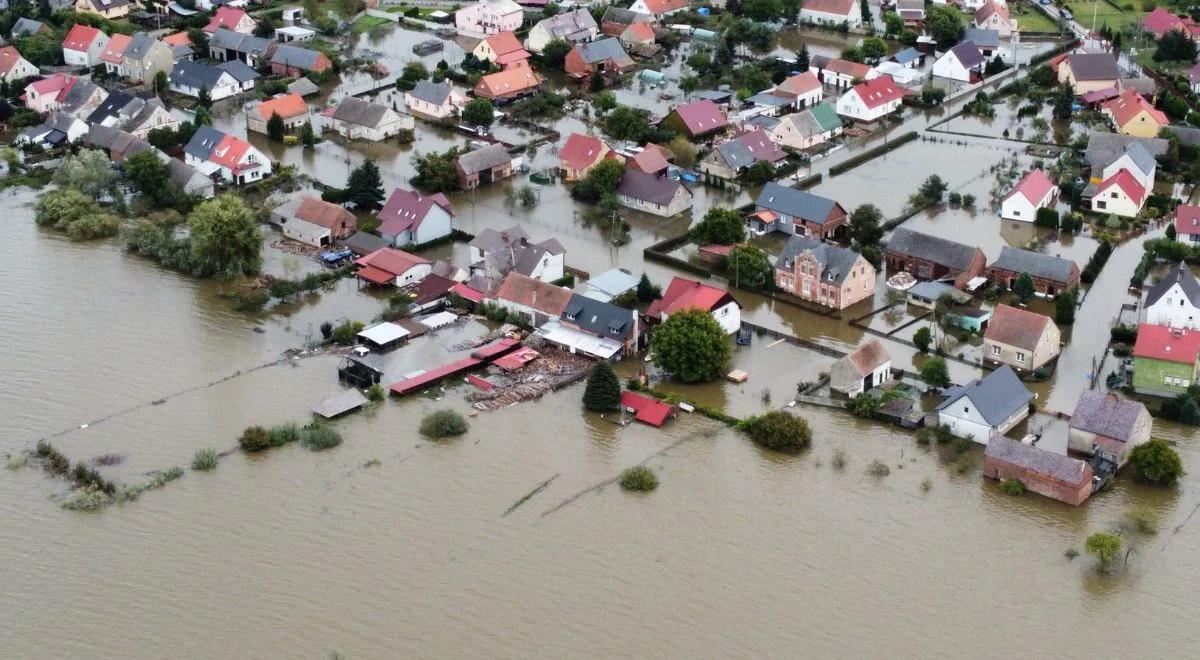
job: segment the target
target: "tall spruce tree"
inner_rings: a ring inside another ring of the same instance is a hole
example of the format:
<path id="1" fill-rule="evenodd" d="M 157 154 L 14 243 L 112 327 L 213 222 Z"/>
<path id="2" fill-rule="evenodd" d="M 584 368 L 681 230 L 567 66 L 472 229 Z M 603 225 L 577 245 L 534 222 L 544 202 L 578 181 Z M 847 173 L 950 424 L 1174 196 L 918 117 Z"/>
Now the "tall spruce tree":
<path id="1" fill-rule="evenodd" d="M 611 366 L 606 362 L 599 362 L 593 368 L 588 378 L 583 397 L 584 407 L 589 410 L 601 412 L 616 410 L 620 404 L 620 383 Z"/>
<path id="2" fill-rule="evenodd" d="M 385 197 L 379 169 L 373 160 L 367 159 L 349 175 L 346 187 L 346 200 L 354 203 L 357 207 L 374 208 L 380 207 Z"/>

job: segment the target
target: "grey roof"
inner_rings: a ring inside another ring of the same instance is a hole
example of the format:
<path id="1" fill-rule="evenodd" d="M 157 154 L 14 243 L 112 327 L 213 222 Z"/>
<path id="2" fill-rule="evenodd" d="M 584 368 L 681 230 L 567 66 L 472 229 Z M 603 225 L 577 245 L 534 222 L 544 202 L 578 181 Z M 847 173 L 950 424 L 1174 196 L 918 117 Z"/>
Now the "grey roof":
<path id="1" fill-rule="evenodd" d="M 962 41 L 950 49 L 947 53 L 953 53 L 964 68 L 968 69 L 972 69 L 984 64 L 984 59 L 980 52 L 976 44 L 970 41 Z"/>
<path id="2" fill-rule="evenodd" d="M 103 91 L 106 97 L 108 92 L 92 81 L 79 79 L 71 87 L 63 101 L 61 106 L 64 111 L 73 113 L 79 110 L 94 94 L 98 90 Z"/>
<path id="3" fill-rule="evenodd" d="M 1168 133 L 1176 137 L 1181 145 L 1192 146 L 1200 144 L 1200 128 L 1186 127 L 1175 125 L 1164 127 L 1159 135 L 1164 135 Z"/>
<path id="4" fill-rule="evenodd" d="M 29 18 L 21 17 L 15 23 L 11 31 L 11 35 L 14 39 L 18 37 L 37 33 L 45 27 L 44 23 Z"/>
<path id="5" fill-rule="evenodd" d="M 614 268 L 598 275 L 590 277 L 584 285 L 582 295 L 606 302 L 610 301 L 614 297 L 636 288 L 640 279 L 621 269 Z"/>
<path id="6" fill-rule="evenodd" d="M 617 193 L 633 199 L 645 201 L 665 206 L 670 204 L 681 184 L 676 180 L 663 176 L 626 169 L 617 188 Z"/>
<path id="7" fill-rule="evenodd" d="M 368 403 L 367 399 L 356 389 L 349 389 L 330 396 L 312 409 L 315 414 L 325 418 L 330 419 L 359 408 Z"/>
<path id="8" fill-rule="evenodd" d="M 125 128 L 130 129 L 136 129 L 142 126 L 148 120 L 152 117 L 156 110 L 161 109 L 166 110 L 165 105 L 157 97 L 144 101 L 139 110 L 126 122 Z"/>
<path id="9" fill-rule="evenodd" d="M 560 318 L 579 326 L 583 330 L 597 336 L 624 340 L 630 336 L 634 328 L 634 311 L 574 293 L 569 300 L 563 313 Z"/>
<path id="10" fill-rule="evenodd" d="M 772 131 L 781 123 L 781 119 L 761 114 L 759 114 L 743 122 L 743 126 L 748 126 L 760 128 L 768 133 Z M 800 113 L 811 118 L 808 112 Z M 794 115 L 788 115 L 789 117 Z"/>
<path id="11" fill-rule="evenodd" d="M 553 37 L 562 39 L 571 40 L 572 35 L 597 29 L 597 24 L 594 18 L 587 9 L 580 8 L 574 11 L 560 14 L 545 19 L 537 23 Z"/>
<path id="12" fill-rule="evenodd" d="M 1139 142 L 1134 142 L 1128 145 L 1124 153 L 1130 157 L 1130 158 L 1145 175 L 1155 170 L 1156 166 L 1156 162 L 1154 156 L 1146 149 L 1145 145 Z"/>
<path id="13" fill-rule="evenodd" d="M 892 60 L 900 64 L 905 64 L 918 60 L 924 55 L 913 47 L 909 47 L 890 56 Z"/>
<path id="14" fill-rule="evenodd" d="M 830 388 L 842 392 L 852 388 L 867 375 L 891 362 L 891 357 L 878 339 L 871 339 L 833 363 L 830 368 Z"/>
<path id="15" fill-rule="evenodd" d="M 1031 445 L 1026 445 L 1019 441 L 994 433 L 989 439 L 984 455 L 1017 466 L 1034 473 L 1044 475 L 1072 484 L 1082 484 L 1086 478 L 1086 462 Z"/>
<path id="16" fill-rule="evenodd" d="M 190 60 L 182 60 L 175 63 L 170 75 L 170 83 L 184 87 L 202 89 L 213 89 L 225 73 L 225 70 L 203 63 Z"/>
<path id="17" fill-rule="evenodd" d="M 1179 284 L 1188 299 L 1194 307 L 1200 307 L 1200 282 L 1191 272 L 1186 263 L 1181 261 L 1176 267 L 1171 269 L 1166 276 L 1148 290 L 1145 306 L 1149 306 L 1154 304 L 1176 284 Z"/>
<path id="18" fill-rule="evenodd" d="M 1073 271 L 1078 268 L 1073 261 L 1064 258 L 1017 248 L 1009 246 L 1004 246 L 998 258 L 989 266 L 1019 273 L 1027 273 L 1034 277 L 1064 283 L 1070 281 Z"/>
<path id="19" fill-rule="evenodd" d="M 1076 81 L 1093 81 L 1116 80 L 1121 78 L 1116 60 L 1110 53 L 1078 53 L 1069 55 L 1066 60 Z"/>
<path id="20" fill-rule="evenodd" d="M 858 253 L 852 250 L 823 242 L 819 239 L 793 234 L 790 238 L 776 261 L 776 268 L 792 270 L 795 258 L 805 251 L 811 251 L 813 255 L 822 266 L 822 281 L 842 284 L 850 273 L 860 257 Z"/>
<path id="21" fill-rule="evenodd" d="M 810 68 L 824 69 L 833 58 L 822 55 L 815 54 L 810 56 Z"/>
<path id="22" fill-rule="evenodd" d="M 732 98 L 732 92 L 717 90 L 700 90 L 693 93 L 692 96 L 698 99 L 705 99 L 713 101 L 715 103 L 728 103 Z"/>
<path id="23" fill-rule="evenodd" d="M 1121 78 L 1119 87 L 1123 90 L 1132 89 L 1143 95 L 1148 97 L 1156 95 L 1159 91 L 1157 83 L 1153 79 L 1146 77 L 1138 78 Z"/>
<path id="24" fill-rule="evenodd" d="M 137 60 L 143 60 L 153 47 L 160 42 L 150 35 L 144 32 L 138 32 L 133 35 L 129 44 L 123 52 L 123 56 L 128 59 Z"/>
<path id="25" fill-rule="evenodd" d="M 816 195 L 809 192 L 787 187 L 774 182 L 768 182 L 755 201 L 755 206 L 781 213 L 810 222 L 822 224 L 838 204 L 834 200 Z"/>
<path id="26" fill-rule="evenodd" d="M 314 94 L 319 93 L 320 89 L 318 86 L 306 77 L 301 77 L 287 86 L 288 93 L 296 93 L 302 96 L 308 96 Z"/>
<path id="27" fill-rule="evenodd" d="M 1126 442 L 1132 439 L 1135 424 L 1141 415 L 1148 412 L 1143 403 L 1125 398 L 1113 393 L 1103 393 L 1089 389 L 1082 394 L 1070 419 L 1070 427 Z"/>
<path id="28" fill-rule="evenodd" d="M 304 48 L 290 44 L 282 44 L 277 47 L 271 58 L 272 63 L 308 70 L 314 70 L 321 52 L 315 50 Z"/>
<path id="29" fill-rule="evenodd" d="M 451 91 L 451 87 L 449 83 L 445 82 L 435 83 L 428 80 L 421 80 L 416 85 L 408 94 L 420 100 L 437 105 L 441 105 L 445 103 Z"/>
<path id="30" fill-rule="evenodd" d="M 1034 396 L 1023 384 L 1009 366 L 1005 365 L 966 386 L 952 388 L 946 392 L 947 397 L 936 409 L 940 411 L 947 408 L 964 397 L 970 400 L 989 425 L 996 427 L 1026 405 Z"/>
<path id="31" fill-rule="evenodd" d="M 484 253 L 483 266 L 487 272 L 504 275 L 514 271 L 530 277 L 546 254 L 557 255 L 565 254 L 565 249 L 554 237 L 538 243 L 529 242 L 528 236 L 520 226 L 514 226 L 501 231 L 488 228 L 476 235 L 469 245 Z"/>
<path id="32" fill-rule="evenodd" d="M 755 157 L 747 145 L 738 139 L 733 139 L 716 146 L 713 153 L 718 154 L 722 157 L 727 165 L 736 172 L 755 163 Z"/>
<path id="33" fill-rule="evenodd" d="M 85 143 L 114 152 L 122 153 L 128 155 L 153 148 L 149 143 L 134 136 L 129 132 L 113 127 L 108 127 L 96 124 L 90 127 L 88 132 L 83 139 Z"/>
<path id="34" fill-rule="evenodd" d="M 197 127 L 197 131 L 185 147 L 185 153 L 201 160 L 208 160 L 209 156 L 218 143 L 225 137 L 224 133 L 210 126 L 202 125 Z"/>
<path id="35" fill-rule="evenodd" d="M 1136 142 L 1141 144 L 1152 155 L 1156 158 L 1166 153 L 1168 146 L 1167 140 L 1160 138 L 1142 138 L 1092 130 L 1090 134 L 1084 157 L 1086 162 L 1090 165 L 1102 167 L 1114 161 L 1124 153 L 1128 145 Z M 1166 130 L 1177 130 L 1173 127 Z"/>
<path id="36" fill-rule="evenodd" d="M 227 72 L 236 79 L 239 83 L 243 83 L 254 80 L 260 77 L 259 73 L 244 62 L 236 59 L 223 62 L 217 66 L 218 68 Z"/>
<path id="37" fill-rule="evenodd" d="M 361 126 L 377 127 L 389 110 L 387 106 L 351 96 L 348 96 L 339 103 L 332 116 L 333 119 Z"/>
<path id="38" fill-rule="evenodd" d="M 269 39 L 241 33 L 225 28 L 218 28 L 209 41 L 210 48 L 220 48 L 260 56 L 268 52 L 272 44 Z"/>
<path id="39" fill-rule="evenodd" d="M 635 22 L 641 21 L 650 22 L 654 18 L 650 15 L 621 8 L 613 7 L 609 7 L 602 16 L 602 22 L 607 23 L 615 23 L 625 25 L 629 25 Z"/>
<path id="40" fill-rule="evenodd" d="M 178 159 L 167 157 L 166 161 L 172 182 L 190 192 L 189 185 L 192 181 L 198 178 L 207 180 L 211 185 L 211 180 L 206 177 L 202 172 Z"/>
<path id="41" fill-rule="evenodd" d="M 173 60 L 190 59 L 194 57 L 194 50 L 190 44 L 179 44 L 171 47 Z"/>
<path id="42" fill-rule="evenodd" d="M 513 159 L 503 144 L 497 143 L 458 156 L 457 162 L 462 171 L 469 175 L 487 170 L 510 163 Z"/>
<path id="43" fill-rule="evenodd" d="M 578 44 L 576 48 L 585 64 L 594 64 L 610 60 L 622 61 L 631 59 L 617 38 L 609 37 L 600 40 Z"/>
<path id="44" fill-rule="evenodd" d="M 390 247 L 390 243 L 385 239 L 381 237 L 361 231 L 357 231 L 342 242 L 356 254 L 363 255 L 368 254 L 384 247 Z"/>
<path id="45" fill-rule="evenodd" d="M 768 92 L 761 92 L 747 98 L 747 101 L 756 105 L 761 105 L 777 107 L 782 107 L 790 105 L 793 100 L 783 96 L 774 95 Z"/>
<path id="46" fill-rule="evenodd" d="M 909 296 L 926 300 L 936 301 L 940 299 L 942 295 L 956 291 L 955 287 L 948 283 L 937 281 L 921 281 L 909 288 L 906 293 Z"/>
<path id="47" fill-rule="evenodd" d="M 972 42 L 978 47 L 991 48 L 1000 46 L 1000 35 L 998 30 L 972 28 L 965 29 L 963 39 Z"/>
<path id="48" fill-rule="evenodd" d="M 474 247 L 485 253 L 490 251 L 497 250 L 519 243 L 522 239 L 527 240 L 529 235 L 518 225 L 499 231 L 487 228 L 478 233 L 469 243 L 469 247 Z"/>
<path id="49" fill-rule="evenodd" d="M 961 271 L 967 270 L 975 256 L 977 248 L 941 238 L 917 232 L 904 228 L 898 228 L 886 245 L 887 250 L 900 254 L 922 258 Z"/>
<path id="50" fill-rule="evenodd" d="M 100 123 L 111 117 L 115 118 L 119 116 L 123 110 L 130 106 L 128 113 L 132 114 L 140 111 L 145 104 L 144 100 L 119 90 L 114 90 L 87 116 L 86 120 L 89 124 Z"/>

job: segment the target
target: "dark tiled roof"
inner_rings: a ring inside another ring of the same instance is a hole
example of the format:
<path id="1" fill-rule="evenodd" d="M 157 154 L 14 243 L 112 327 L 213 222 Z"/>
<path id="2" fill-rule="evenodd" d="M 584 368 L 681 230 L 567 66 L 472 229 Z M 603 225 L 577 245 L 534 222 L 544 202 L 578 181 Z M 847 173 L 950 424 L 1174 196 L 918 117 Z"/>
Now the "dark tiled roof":
<path id="1" fill-rule="evenodd" d="M 1066 61 L 1075 79 L 1079 81 L 1112 80 L 1117 80 L 1120 76 L 1116 60 L 1110 53 L 1081 53 L 1068 55 Z"/>
<path id="2" fill-rule="evenodd" d="M 820 196 L 801 190 L 784 186 L 774 182 L 770 182 L 763 188 L 755 202 L 756 206 L 778 212 L 810 222 L 819 224 L 825 222 L 829 215 L 838 205 L 834 200 Z"/>
<path id="3" fill-rule="evenodd" d="M 244 62 L 236 59 L 224 62 L 218 65 L 218 68 L 229 73 L 232 76 L 240 83 L 242 83 L 259 78 L 258 72 Z"/>
<path id="4" fill-rule="evenodd" d="M 1085 469 L 1087 464 L 1080 460 L 1046 450 L 994 433 L 989 439 L 985 452 L 986 457 L 992 458 L 1071 484 L 1081 484 L 1088 478 Z"/>
<path id="5" fill-rule="evenodd" d="M 387 106 L 351 96 L 348 96 L 338 104 L 332 116 L 334 119 L 356 125 L 372 127 L 377 127 L 389 109 Z"/>
<path id="6" fill-rule="evenodd" d="M 944 410 L 964 397 L 968 398 L 990 426 L 996 426 L 1027 405 L 1034 395 L 1028 391 L 1010 367 L 1006 365 L 979 379 L 966 386 L 951 390 L 948 397 L 938 406 L 937 410 Z"/>
<path id="7" fill-rule="evenodd" d="M 977 248 L 899 227 L 886 245 L 886 249 L 899 254 L 921 258 L 961 271 L 967 270 L 975 256 Z"/>
<path id="8" fill-rule="evenodd" d="M 511 162 L 512 158 L 503 144 L 496 143 L 458 156 L 457 163 L 465 173 L 472 174 L 491 169 Z"/>
<path id="9" fill-rule="evenodd" d="M 681 184 L 677 181 L 666 177 L 627 169 L 624 173 L 617 189 L 617 193 L 634 199 L 641 200 L 665 206 L 670 204 Z"/>
<path id="10" fill-rule="evenodd" d="M 962 41 L 950 49 L 949 53 L 953 53 L 962 66 L 967 69 L 972 69 L 984 64 L 984 59 L 980 53 L 977 45 L 969 41 Z"/>
<path id="11" fill-rule="evenodd" d="M 1071 278 L 1073 272 L 1077 267 L 1073 261 L 1062 258 L 1008 246 L 1004 246 L 998 259 L 988 267 L 995 268 L 1021 273 L 1028 273 L 1033 277 L 1059 282 L 1068 282 Z"/>
<path id="12" fill-rule="evenodd" d="M 315 70 L 322 53 L 318 51 L 288 44 L 284 44 L 277 47 L 271 58 L 271 63 L 307 70 Z"/>
<path id="13" fill-rule="evenodd" d="M 201 125 L 197 129 L 194 135 L 185 147 L 185 153 L 201 160 L 207 160 L 215 147 L 226 135 L 222 132 L 209 126 Z"/>
<path id="14" fill-rule="evenodd" d="M 1089 390 L 1082 394 L 1070 419 L 1070 427 L 1126 442 L 1130 440 L 1137 420 L 1142 413 L 1148 411 L 1142 403 L 1125 398 L 1113 393 L 1105 393 Z"/>
<path id="15" fill-rule="evenodd" d="M 574 293 L 568 302 L 561 318 L 576 325 L 594 335 L 624 340 L 628 338 L 634 329 L 634 319 L 632 310 L 596 300 Z"/>
<path id="16" fill-rule="evenodd" d="M 1160 138 L 1144 138 L 1122 135 L 1106 132 L 1092 131 L 1089 136 L 1088 144 L 1085 153 L 1085 160 L 1088 164 L 1101 167 L 1106 166 L 1124 153 L 1128 145 L 1137 142 L 1142 144 L 1150 154 L 1157 158 L 1166 153 L 1168 146 L 1167 140 Z"/>
<path id="17" fill-rule="evenodd" d="M 589 65 L 611 60 L 621 62 L 630 59 L 618 39 L 610 37 L 596 41 L 581 43 L 575 47 L 583 61 Z"/>
<path id="18" fill-rule="evenodd" d="M 170 82 L 183 87 L 201 89 L 206 88 L 211 89 L 215 87 L 225 72 L 221 69 L 204 63 L 188 60 L 181 60 L 176 63 L 170 75 Z"/>
<path id="19" fill-rule="evenodd" d="M 252 35 L 243 34 L 226 28 L 218 28 L 209 41 L 210 47 L 220 48 L 261 56 L 268 52 L 272 44 L 270 40 Z"/>
<path id="20" fill-rule="evenodd" d="M 1180 286 L 1193 307 L 1200 307 L 1200 283 L 1183 261 L 1171 271 L 1164 278 L 1149 289 L 1145 305 L 1149 306 L 1154 304 L 1176 284 Z"/>
<path id="21" fill-rule="evenodd" d="M 850 273 L 860 256 L 856 251 L 826 243 L 818 239 L 792 234 L 776 262 L 776 268 L 792 271 L 795 258 L 805 251 L 811 251 L 813 255 L 822 266 L 822 280 L 840 285 Z"/>
<path id="22" fill-rule="evenodd" d="M 445 82 L 435 83 L 428 80 L 423 80 L 418 82 L 414 88 L 408 93 L 413 97 L 426 102 L 437 105 L 441 105 L 445 103 L 450 94 L 451 88 L 450 84 Z"/>

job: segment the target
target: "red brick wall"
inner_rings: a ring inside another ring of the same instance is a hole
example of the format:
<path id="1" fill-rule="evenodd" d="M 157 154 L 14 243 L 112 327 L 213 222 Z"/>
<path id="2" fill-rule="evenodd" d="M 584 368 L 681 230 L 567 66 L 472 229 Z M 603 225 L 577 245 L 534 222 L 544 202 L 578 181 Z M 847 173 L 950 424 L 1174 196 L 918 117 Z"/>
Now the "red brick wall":
<path id="1" fill-rule="evenodd" d="M 1043 474 L 1033 472 L 1023 467 L 1011 464 L 994 457 L 985 457 L 983 469 L 984 476 L 1000 480 L 1012 478 L 1021 481 L 1029 491 L 1073 505 L 1078 506 L 1090 496 L 1092 487 L 1092 472 L 1090 467 L 1085 467 L 1083 483 L 1078 485 L 1066 483 Z"/>

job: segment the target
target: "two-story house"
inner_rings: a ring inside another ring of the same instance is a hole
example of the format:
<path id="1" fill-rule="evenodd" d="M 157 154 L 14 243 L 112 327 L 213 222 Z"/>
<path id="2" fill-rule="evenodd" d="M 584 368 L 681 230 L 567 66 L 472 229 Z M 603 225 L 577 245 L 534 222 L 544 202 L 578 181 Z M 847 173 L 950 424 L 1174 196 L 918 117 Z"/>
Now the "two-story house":
<path id="1" fill-rule="evenodd" d="M 778 288 L 810 302 L 835 309 L 844 309 L 860 301 L 872 298 L 875 290 L 876 270 L 864 257 L 852 250 L 823 242 L 819 239 L 792 234 L 775 264 L 775 283 Z"/>
<path id="2" fill-rule="evenodd" d="M 1044 315 L 1006 305 L 996 305 L 984 334 L 983 356 L 985 364 L 1003 364 L 1020 371 L 1032 371 L 1042 367 L 1058 356 L 1061 350 L 1061 332 L 1052 319 Z"/>

